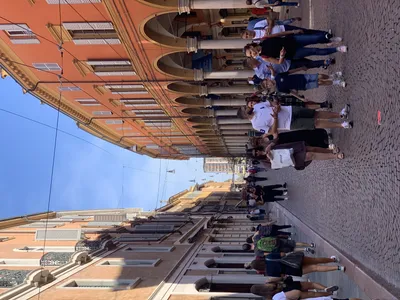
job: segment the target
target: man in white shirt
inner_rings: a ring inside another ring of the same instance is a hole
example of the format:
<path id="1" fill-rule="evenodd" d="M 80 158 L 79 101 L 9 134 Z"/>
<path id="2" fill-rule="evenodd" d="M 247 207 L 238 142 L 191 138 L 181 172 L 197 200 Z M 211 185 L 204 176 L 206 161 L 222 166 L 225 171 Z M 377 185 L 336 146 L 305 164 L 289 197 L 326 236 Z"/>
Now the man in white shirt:
<path id="1" fill-rule="evenodd" d="M 268 102 L 263 103 L 258 103 L 253 106 L 253 113 L 250 120 L 254 129 L 262 133 L 267 134 L 267 133 L 276 134 L 281 131 L 289 131 L 292 117 L 292 106 L 282 106 L 284 107 L 277 106 L 273 106 Z"/>
<path id="2" fill-rule="evenodd" d="M 273 7 L 284 6 L 288 6 L 299 7 L 299 3 L 297 2 L 283 2 L 279 0 L 246 0 L 246 4 L 249 5 L 253 5 L 257 8 Z"/>

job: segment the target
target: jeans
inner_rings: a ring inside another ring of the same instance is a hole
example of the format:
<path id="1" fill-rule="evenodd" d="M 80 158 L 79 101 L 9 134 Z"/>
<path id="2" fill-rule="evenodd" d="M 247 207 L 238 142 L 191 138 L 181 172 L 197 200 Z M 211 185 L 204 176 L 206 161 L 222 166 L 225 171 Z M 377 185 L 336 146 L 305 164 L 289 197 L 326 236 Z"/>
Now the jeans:
<path id="1" fill-rule="evenodd" d="M 281 2 L 273 7 L 282 6 L 298 6 L 298 2 L 283 2 L 279 1 L 279 2 Z M 278 1 L 271 1 L 270 0 L 270 4 L 273 4 Z"/>
<path id="2" fill-rule="evenodd" d="M 286 26 L 288 26 L 296 20 L 295 18 L 289 18 L 291 19 L 281 20 L 277 20 L 275 21 L 275 25 L 285 25 L 285 27 L 286 28 Z M 287 30 L 291 30 L 291 29 L 284 29 Z"/>
<path id="3" fill-rule="evenodd" d="M 295 55 L 291 58 L 294 59 L 300 59 L 308 56 L 312 56 L 316 55 L 321 56 L 329 55 L 334 53 L 338 51 L 337 50 L 336 48 L 307 48 L 303 47 L 297 49 Z"/>
<path id="4" fill-rule="evenodd" d="M 306 67 L 307 69 L 318 68 L 325 66 L 325 61 L 323 60 L 316 60 L 316 61 L 304 58 L 300 59 L 292 60 L 291 63 L 289 70 L 291 70 L 299 68 Z"/>
<path id="5" fill-rule="evenodd" d="M 289 25 L 292 23 L 287 23 L 289 24 L 283 24 L 281 25 L 285 25 L 285 31 L 300 30 L 304 31 L 302 32 L 304 33 L 299 35 L 314 35 L 314 34 L 318 35 L 322 35 L 325 37 L 331 37 L 331 36 L 328 32 L 319 30 L 315 30 L 311 29 L 303 28 L 297 26 Z"/>
<path id="6" fill-rule="evenodd" d="M 299 34 L 293 35 L 293 37 L 296 42 L 296 47 L 304 47 L 309 45 L 318 44 L 328 43 L 330 41 L 327 37 L 326 33 L 321 31 L 321 32 L 314 33 L 308 34 Z"/>

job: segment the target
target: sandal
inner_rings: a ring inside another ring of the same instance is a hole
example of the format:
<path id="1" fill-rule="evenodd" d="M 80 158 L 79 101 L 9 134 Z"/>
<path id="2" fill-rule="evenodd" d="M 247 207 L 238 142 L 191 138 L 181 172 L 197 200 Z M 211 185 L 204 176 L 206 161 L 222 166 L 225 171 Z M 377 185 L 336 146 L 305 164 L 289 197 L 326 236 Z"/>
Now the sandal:
<path id="1" fill-rule="evenodd" d="M 337 159 L 343 160 L 345 156 L 344 157 L 344 153 L 338 153 L 337 155 Z"/>

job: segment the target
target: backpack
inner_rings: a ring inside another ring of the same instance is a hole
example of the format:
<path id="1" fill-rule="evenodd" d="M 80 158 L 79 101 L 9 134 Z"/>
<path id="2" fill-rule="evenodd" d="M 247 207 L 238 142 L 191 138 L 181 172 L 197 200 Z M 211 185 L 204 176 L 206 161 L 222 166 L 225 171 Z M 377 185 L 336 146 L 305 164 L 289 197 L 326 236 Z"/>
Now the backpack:
<path id="1" fill-rule="evenodd" d="M 276 248 L 277 240 L 275 237 L 263 237 L 265 238 L 261 238 L 257 243 L 257 249 L 262 251 L 265 252 L 271 252 Z"/>

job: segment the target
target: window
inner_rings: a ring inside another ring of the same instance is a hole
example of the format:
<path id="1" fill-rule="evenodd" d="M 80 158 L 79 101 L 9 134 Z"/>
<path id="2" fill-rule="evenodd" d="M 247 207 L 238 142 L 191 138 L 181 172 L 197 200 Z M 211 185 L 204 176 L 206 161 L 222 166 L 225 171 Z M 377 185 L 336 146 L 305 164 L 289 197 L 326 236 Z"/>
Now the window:
<path id="1" fill-rule="evenodd" d="M 132 289 L 138 285 L 140 281 L 140 278 L 136 278 L 132 279 L 120 279 L 116 280 L 86 279 L 79 279 L 69 280 L 58 288 L 69 288 L 92 289 L 104 289 L 123 290 Z"/>
<path id="2" fill-rule="evenodd" d="M 123 124 L 123 120 L 105 120 L 105 123 L 109 125 L 122 124 Z"/>
<path id="3" fill-rule="evenodd" d="M 63 24 L 64 29 L 66 29 L 71 37 L 73 42 L 77 45 L 100 44 L 120 44 L 120 41 L 116 32 L 111 22 L 88 22 L 76 23 L 68 22 Z"/>
<path id="4" fill-rule="evenodd" d="M 53 229 L 51 230 L 40 229 L 36 230 L 35 240 L 44 240 L 45 238 L 48 240 L 80 240 L 82 237 L 82 233 L 80 229 Z"/>
<path id="5" fill-rule="evenodd" d="M 149 127 L 171 127 L 172 123 L 170 120 L 144 120 L 145 125 Z"/>
<path id="6" fill-rule="evenodd" d="M 112 112 L 110 111 L 93 111 L 93 113 L 92 111 L 93 115 L 100 116 L 108 115 L 112 115 Z"/>
<path id="7" fill-rule="evenodd" d="M 143 84 L 136 84 L 134 85 L 106 85 L 104 86 L 105 88 L 110 90 L 112 94 L 146 94 L 148 93 Z"/>
<path id="8" fill-rule="evenodd" d="M 59 87 L 59 91 L 79 91 L 82 90 L 78 87 L 74 86 L 61 86 L 63 87 Z"/>
<path id="9" fill-rule="evenodd" d="M 26 24 L 0 24 L 0 30 L 2 30 L 6 32 L 10 39 L 10 41 L 14 44 L 39 44 L 40 42 L 36 37 L 35 35 L 31 30 Z"/>
<path id="10" fill-rule="evenodd" d="M 0 258 L 0 266 L 40 266 L 40 259 L 4 259 Z"/>
<path id="11" fill-rule="evenodd" d="M 128 131 L 132 130 L 132 127 L 117 127 L 116 130 L 121 131 Z"/>
<path id="12" fill-rule="evenodd" d="M 139 246 L 135 247 L 131 246 L 126 247 L 123 251 L 130 252 L 144 252 L 142 253 L 151 252 L 172 252 L 175 248 L 174 246 L 170 247 L 163 247 L 153 246 L 145 247 Z"/>
<path id="13" fill-rule="evenodd" d="M 12 249 L 15 252 L 44 252 L 42 251 L 49 252 L 75 252 L 75 247 L 73 246 L 46 246 L 45 248 L 37 246 L 24 246 L 26 247 Z"/>
<path id="14" fill-rule="evenodd" d="M 5 242 L 9 240 L 14 239 L 14 237 L 0 237 L 0 242 Z"/>
<path id="15" fill-rule="evenodd" d="M 98 264 L 98 266 L 113 266 L 134 267 L 154 267 L 160 263 L 161 261 L 160 259 L 152 260 L 140 260 L 120 259 L 111 259 L 109 260 L 105 260 Z"/>
<path id="16" fill-rule="evenodd" d="M 121 236 L 116 238 L 117 241 L 121 243 L 134 242 L 153 241 L 157 241 L 161 239 L 164 235 L 164 234 L 131 234 L 127 235 L 121 235 Z"/>
<path id="17" fill-rule="evenodd" d="M 159 109 L 154 109 L 156 110 L 142 110 L 138 111 L 136 110 L 132 110 L 137 116 L 141 116 L 145 117 L 150 116 L 165 116 L 165 114 L 163 110 Z"/>
<path id="18" fill-rule="evenodd" d="M 47 0 L 45 1 L 49 4 L 84 4 L 97 3 L 101 3 L 101 0 Z"/>
<path id="19" fill-rule="evenodd" d="M 24 228 L 54 228 L 58 226 L 62 226 L 65 224 L 63 223 L 50 223 L 50 222 L 46 224 L 46 222 L 35 222 L 28 224 L 19 226 L 19 227 Z"/>
<path id="20" fill-rule="evenodd" d="M 97 60 L 92 60 L 86 62 L 91 68 L 94 73 L 99 76 L 132 76 L 136 75 L 136 74 L 133 69 L 131 62 L 128 60 L 111 60 L 107 61 L 107 60 L 103 61 Z"/>
<path id="21" fill-rule="evenodd" d="M 61 67 L 56 63 L 33 63 L 32 66 L 39 70 L 50 71 L 61 71 Z"/>
<path id="22" fill-rule="evenodd" d="M 80 104 L 84 106 L 101 106 L 101 104 L 95 99 L 87 98 L 89 99 L 76 99 L 76 101 Z"/>

